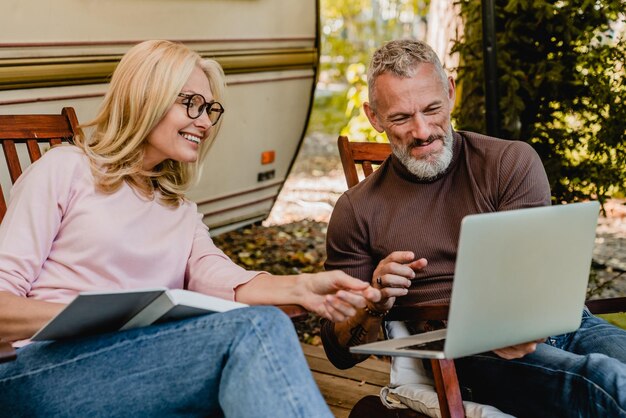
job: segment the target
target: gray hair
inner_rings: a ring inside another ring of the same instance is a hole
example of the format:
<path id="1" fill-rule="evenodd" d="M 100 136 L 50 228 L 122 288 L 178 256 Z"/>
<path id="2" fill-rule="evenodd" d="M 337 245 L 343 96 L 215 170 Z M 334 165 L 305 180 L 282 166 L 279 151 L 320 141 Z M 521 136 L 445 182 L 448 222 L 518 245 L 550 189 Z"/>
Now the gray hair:
<path id="1" fill-rule="evenodd" d="M 449 89 L 447 75 L 441 63 L 434 50 L 427 44 L 421 41 L 409 39 L 404 39 L 400 40 L 394 40 L 387 43 L 374 52 L 368 70 L 367 77 L 370 103 L 375 109 L 374 87 L 377 77 L 385 73 L 390 73 L 398 77 L 407 78 L 413 77 L 418 66 L 423 63 L 432 64 L 441 78 L 444 90 L 448 93 Z"/>

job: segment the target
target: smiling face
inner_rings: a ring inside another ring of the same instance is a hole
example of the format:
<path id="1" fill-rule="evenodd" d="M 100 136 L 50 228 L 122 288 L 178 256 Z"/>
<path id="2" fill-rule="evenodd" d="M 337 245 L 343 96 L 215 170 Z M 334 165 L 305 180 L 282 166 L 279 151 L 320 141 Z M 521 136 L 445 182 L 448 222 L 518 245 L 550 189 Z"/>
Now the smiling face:
<path id="1" fill-rule="evenodd" d="M 198 161 L 200 144 L 207 136 L 212 126 L 206 111 L 198 119 L 192 119 L 187 115 L 186 98 L 178 97 L 176 101 L 147 136 L 144 154 L 143 168 L 149 170 L 167 159 L 188 163 Z M 202 69 L 196 65 L 181 92 L 188 94 L 201 94 L 208 103 L 213 97 L 208 78 Z"/>
<path id="2" fill-rule="evenodd" d="M 452 134 L 450 116 L 454 100 L 454 81 L 449 77 L 445 84 L 433 64 L 423 63 L 417 65 L 414 74 L 410 77 L 400 77 L 390 73 L 383 73 L 376 78 L 372 93 L 373 101 L 365 104 L 364 109 L 371 123 L 376 130 L 387 134 L 394 153 L 411 173 L 420 178 L 427 179 L 435 177 L 447 168 L 452 158 Z"/>

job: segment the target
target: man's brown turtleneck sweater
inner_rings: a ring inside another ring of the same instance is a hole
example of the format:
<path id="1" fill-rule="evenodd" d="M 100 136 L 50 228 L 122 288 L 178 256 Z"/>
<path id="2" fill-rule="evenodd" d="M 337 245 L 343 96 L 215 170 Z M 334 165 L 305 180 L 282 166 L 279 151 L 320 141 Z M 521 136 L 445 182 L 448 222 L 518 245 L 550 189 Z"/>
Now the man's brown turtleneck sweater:
<path id="1" fill-rule="evenodd" d="M 550 190 L 545 171 L 536 152 L 525 142 L 502 140 L 468 132 L 458 131 L 453 134 L 453 158 L 447 170 L 434 179 L 421 180 L 412 175 L 393 154 L 369 177 L 343 194 L 335 206 L 328 228 L 326 270 L 339 269 L 354 277 L 371 282 L 373 272 L 379 262 L 393 251 L 413 251 L 417 258 L 426 258 L 429 266 L 418 272 L 408 295 L 397 299 L 396 305 L 420 303 L 445 303 L 449 302 L 461 221 L 465 215 L 546 205 L 550 205 Z M 327 355 L 336 367 L 347 368 L 357 363 L 345 348 L 338 345 L 331 323 L 326 321 L 322 327 L 322 337 Z"/>

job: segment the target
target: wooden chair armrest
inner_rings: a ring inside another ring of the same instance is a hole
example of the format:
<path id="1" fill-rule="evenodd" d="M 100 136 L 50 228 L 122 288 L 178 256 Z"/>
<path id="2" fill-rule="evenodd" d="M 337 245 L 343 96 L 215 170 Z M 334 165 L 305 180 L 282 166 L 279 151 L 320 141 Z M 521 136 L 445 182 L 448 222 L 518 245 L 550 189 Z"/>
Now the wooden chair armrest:
<path id="1" fill-rule="evenodd" d="M 418 320 L 422 319 L 427 320 L 443 320 L 447 319 L 449 305 L 443 304 L 435 305 L 411 305 L 394 307 L 386 317 L 385 320 Z M 626 297 L 611 298 L 587 300 L 586 305 L 593 314 L 598 314 L 626 312 Z"/>
<path id="2" fill-rule="evenodd" d="M 615 298 L 610 298 L 591 300 L 586 300 L 586 305 L 592 313 L 597 314 L 615 313 L 622 312 L 626 312 L 626 297 L 617 297 Z"/>
<path id="3" fill-rule="evenodd" d="M 292 321 L 302 320 L 308 317 L 308 311 L 304 308 L 302 306 L 293 304 L 294 305 L 276 305 L 280 309 L 292 319 Z"/>
<path id="4" fill-rule="evenodd" d="M 386 321 L 399 320 L 446 320 L 448 316 L 449 305 L 445 304 L 435 304 L 431 305 L 411 305 L 394 307 L 385 318 Z"/>
<path id="5" fill-rule="evenodd" d="M 16 359 L 17 356 L 16 351 L 10 343 L 5 341 L 0 340 L 0 363 L 11 361 Z"/>

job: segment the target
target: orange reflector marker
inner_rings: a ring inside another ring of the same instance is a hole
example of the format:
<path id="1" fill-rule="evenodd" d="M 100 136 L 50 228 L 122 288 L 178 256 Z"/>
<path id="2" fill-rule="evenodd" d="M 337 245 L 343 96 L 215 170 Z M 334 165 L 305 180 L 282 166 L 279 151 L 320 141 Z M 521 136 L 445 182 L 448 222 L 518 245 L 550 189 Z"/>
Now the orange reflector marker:
<path id="1" fill-rule="evenodd" d="M 272 151 L 266 151 L 262 152 L 261 157 L 261 163 L 264 165 L 273 163 L 275 160 L 275 151 L 271 150 Z"/>

